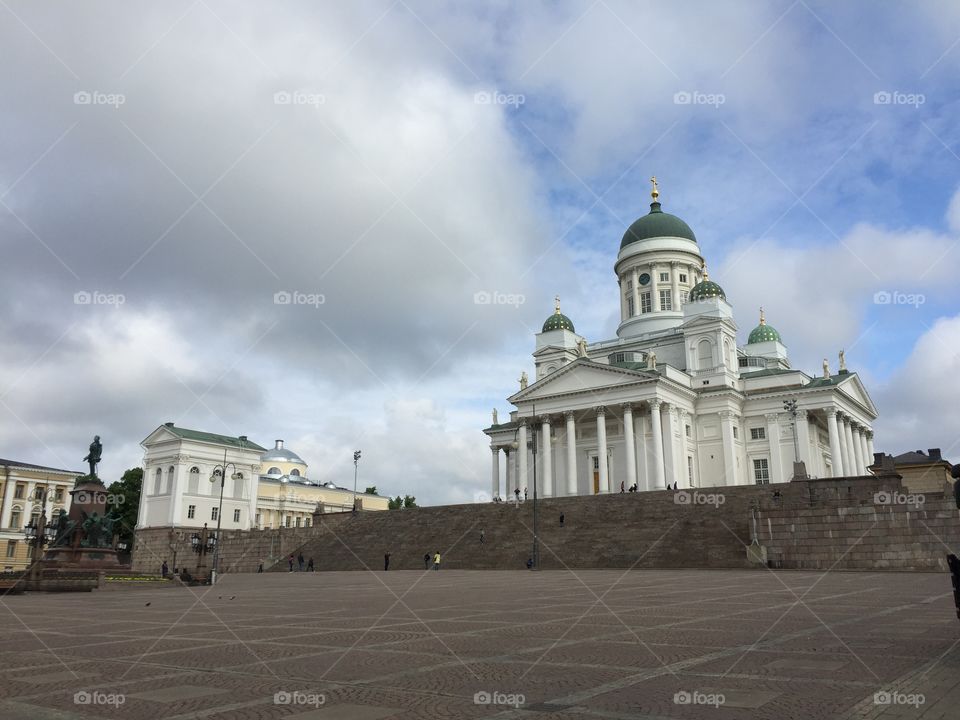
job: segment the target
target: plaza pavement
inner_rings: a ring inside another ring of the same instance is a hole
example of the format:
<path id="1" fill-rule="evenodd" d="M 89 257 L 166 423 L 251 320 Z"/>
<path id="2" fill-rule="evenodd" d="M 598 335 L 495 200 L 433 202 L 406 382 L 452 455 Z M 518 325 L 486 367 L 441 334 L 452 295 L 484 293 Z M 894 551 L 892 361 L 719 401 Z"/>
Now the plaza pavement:
<path id="1" fill-rule="evenodd" d="M 940 574 L 777 572 L 761 571 L 404 571 L 226 575 L 215 588 L 160 587 L 107 589 L 87 594 L 30 594 L 0 599 L 0 718 L 6 720 L 68 718 L 296 718 L 302 720 L 375 720 L 379 718 L 523 718 L 581 720 L 652 718 L 770 719 L 863 718 L 960 718 L 960 623 L 955 615 L 948 576 Z"/>

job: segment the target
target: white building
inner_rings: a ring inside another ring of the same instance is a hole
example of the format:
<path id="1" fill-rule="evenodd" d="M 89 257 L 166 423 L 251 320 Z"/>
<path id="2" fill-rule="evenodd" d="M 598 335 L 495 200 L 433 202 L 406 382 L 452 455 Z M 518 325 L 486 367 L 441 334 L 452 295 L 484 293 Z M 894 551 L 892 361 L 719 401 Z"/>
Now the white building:
<path id="1" fill-rule="evenodd" d="M 283 440 L 276 440 L 274 448 L 268 450 L 244 436 L 235 437 L 177 427 L 172 423 L 165 423 L 152 432 L 141 444 L 144 449 L 144 473 L 137 527 L 202 527 L 205 522 L 211 528 L 216 528 L 220 506 L 220 468 L 227 467 L 220 524 L 223 529 L 240 530 L 310 526 L 314 512 L 319 508 L 323 512 L 349 511 L 356 505 L 358 510 L 386 510 L 389 498 L 366 493 L 354 493 L 331 482 L 322 483 L 308 479 L 308 466 L 296 453 L 283 447 Z"/>
<path id="2" fill-rule="evenodd" d="M 615 264 L 621 319 L 616 338 L 589 343 L 576 333 L 573 322 L 560 312 L 559 301 L 535 339 L 533 383 L 522 373 L 519 391 L 507 399 L 516 407 L 507 423 L 495 423 L 486 429 L 492 452 L 492 493 L 501 497 L 524 491 L 531 482 L 535 434 L 538 490 L 544 497 L 616 492 L 635 485 L 642 490 L 790 481 L 796 454 L 812 477 L 865 475 L 873 459 L 872 423 L 879 415 L 857 374 L 846 370 L 841 350 L 839 372 L 831 373 L 825 359 L 823 376 L 815 378 L 791 367 L 781 336 L 762 316 L 743 347 L 737 347 L 733 311 L 721 286 L 710 279 L 694 233 L 682 219 L 662 212 L 655 180 L 651 210 L 626 229 Z M 784 401 L 796 401 L 796 449 L 792 414 L 785 411 Z"/>

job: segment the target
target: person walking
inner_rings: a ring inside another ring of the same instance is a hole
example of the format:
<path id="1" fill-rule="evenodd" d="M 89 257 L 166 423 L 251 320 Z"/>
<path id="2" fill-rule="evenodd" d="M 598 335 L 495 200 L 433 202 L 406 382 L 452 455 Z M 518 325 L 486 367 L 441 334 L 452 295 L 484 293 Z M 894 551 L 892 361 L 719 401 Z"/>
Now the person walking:
<path id="1" fill-rule="evenodd" d="M 162 564 L 161 569 L 162 578 L 166 579 L 168 576 L 169 570 L 168 565 L 166 560 L 164 560 Z"/>
<path id="2" fill-rule="evenodd" d="M 288 558 L 289 570 L 290 573 L 294 572 L 293 571 L 294 557 L 292 552 Z"/>
<path id="3" fill-rule="evenodd" d="M 258 565 L 257 573 L 263 573 L 263 561 L 261 560 Z"/>
<path id="4" fill-rule="evenodd" d="M 621 481 L 620 486 L 620 493 L 624 493 L 625 492 L 625 488 L 624 481 Z"/>
<path id="5" fill-rule="evenodd" d="M 439 571 L 441 563 L 441 556 L 439 551 L 437 551 L 434 556 L 433 560 L 434 564 L 434 570 Z"/>
<path id="6" fill-rule="evenodd" d="M 485 540 L 485 534 L 483 529 L 481 529 L 479 538 L 480 544 L 484 544 Z"/>
<path id="7" fill-rule="evenodd" d="M 523 493 L 525 502 L 527 499 L 527 488 L 525 487 Z"/>
<path id="8" fill-rule="evenodd" d="M 314 572 L 315 569 L 314 562 L 313 558 L 311 557 L 308 562 L 308 566 L 307 567 L 309 572 Z"/>
<path id="9" fill-rule="evenodd" d="M 519 503 L 520 490 L 517 486 L 514 491 L 516 502 Z"/>
<path id="10" fill-rule="evenodd" d="M 560 527 L 564 527 L 565 517 L 565 515 L 562 511 L 559 518 L 559 523 Z"/>
<path id="11" fill-rule="evenodd" d="M 298 564 L 299 570 L 301 573 L 304 569 L 304 564 L 305 560 L 303 554 L 302 556 L 302 552 L 301 551 L 298 555 Z"/>
<path id="12" fill-rule="evenodd" d="M 391 556 L 389 552 L 388 552 L 384 554 L 384 571 L 388 571 L 389 569 L 390 557 Z"/>
<path id="13" fill-rule="evenodd" d="M 423 557 L 425 568 L 425 570 L 429 570 L 429 567 L 430 557 L 429 553 L 425 553 Z"/>

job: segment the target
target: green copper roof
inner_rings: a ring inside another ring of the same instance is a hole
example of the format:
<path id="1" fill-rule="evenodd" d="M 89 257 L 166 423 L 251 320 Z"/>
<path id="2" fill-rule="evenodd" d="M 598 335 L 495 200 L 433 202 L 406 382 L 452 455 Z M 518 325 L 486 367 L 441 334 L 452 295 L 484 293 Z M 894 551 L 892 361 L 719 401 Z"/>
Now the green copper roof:
<path id="1" fill-rule="evenodd" d="M 760 343 L 764 342 L 773 341 L 782 342 L 781 336 L 777 330 L 771 326 L 764 323 L 762 323 L 752 330 L 748 337 L 748 344 Z"/>
<path id="2" fill-rule="evenodd" d="M 563 329 L 571 332 L 575 332 L 574 326 L 571 320 L 566 316 L 558 312 L 556 312 L 545 320 L 542 328 L 542 332 L 546 332 L 550 331 Z"/>
<path id="3" fill-rule="evenodd" d="M 688 302 L 695 302 L 714 297 L 718 297 L 722 299 L 726 300 L 725 294 L 722 288 L 716 283 L 708 279 L 704 279 L 693 287 L 689 293 Z"/>
<path id="4" fill-rule="evenodd" d="M 214 443 L 252 450 L 265 451 L 266 449 L 249 440 L 242 440 L 238 437 L 229 436 L 206 432 L 177 427 L 170 423 L 168 423 L 163 426 L 175 435 L 182 438 L 187 439 Z"/>
<path id="5" fill-rule="evenodd" d="M 662 212 L 660 202 L 653 201 L 650 212 L 636 220 L 626 231 L 621 242 L 621 249 L 631 243 L 653 238 L 664 237 L 680 237 L 696 242 L 696 238 L 691 228 L 681 219 L 671 214 Z"/>

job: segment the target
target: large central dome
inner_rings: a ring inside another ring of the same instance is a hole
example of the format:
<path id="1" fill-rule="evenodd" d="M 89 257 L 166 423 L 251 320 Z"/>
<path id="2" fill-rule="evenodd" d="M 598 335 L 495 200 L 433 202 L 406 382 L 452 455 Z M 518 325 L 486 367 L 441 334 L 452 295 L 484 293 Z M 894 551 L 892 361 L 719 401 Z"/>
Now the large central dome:
<path id="1" fill-rule="evenodd" d="M 621 242 L 621 249 L 632 243 L 654 238 L 665 237 L 675 237 L 684 238 L 696 242 L 696 238 L 691 228 L 680 218 L 662 211 L 660 202 L 656 200 L 650 204 L 651 209 L 648 214 L 637 219 L 626 231 Z"/>

